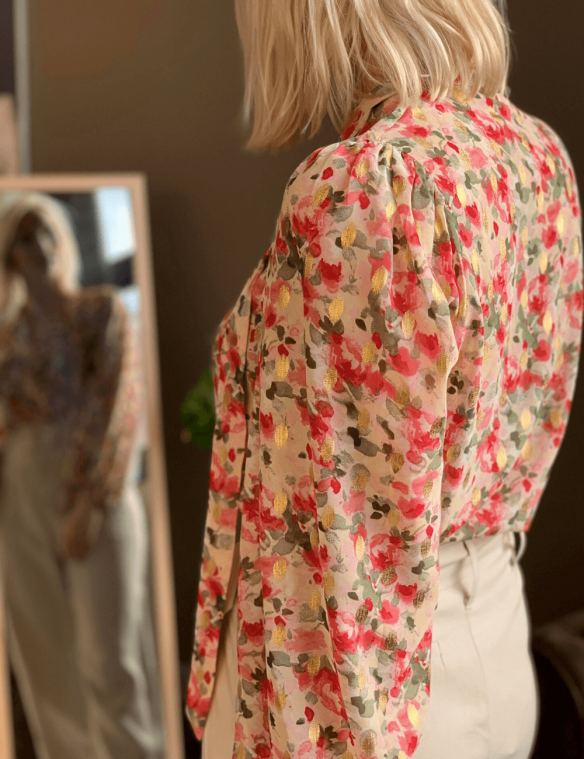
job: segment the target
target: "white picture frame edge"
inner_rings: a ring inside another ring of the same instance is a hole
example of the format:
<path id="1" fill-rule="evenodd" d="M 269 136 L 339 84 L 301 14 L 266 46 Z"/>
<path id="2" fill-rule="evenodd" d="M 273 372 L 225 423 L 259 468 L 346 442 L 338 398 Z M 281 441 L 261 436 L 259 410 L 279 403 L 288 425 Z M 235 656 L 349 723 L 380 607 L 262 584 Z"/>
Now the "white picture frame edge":
<path id="1" fill-rule="evenodd" d="M 184 743 L 180 689 L 180 683 L 173 568 L 162 412 L 158 335 L 153 277 L 147 184 L 146 175 L 137 173 L 61 173 L 0 175 L 0 191 L 23 190 L 51 193 L 91 192 L 100 187 L 127 187 L 131 194 L 136 230 L 136 253 L 134 261 L 134 272 L 141 295 L 141 313 L 150 315 L 141 321 L 141 342 L 146 390 L 149 445 L 148 456 L 150 499 L 149 517 L 155 608 L 155 620 L 165 737 L 166 759 L 184 759 Z M 11 707 L 2 609 L 0 609 L 0 733 L 0 757 L 14 759 Z"/>

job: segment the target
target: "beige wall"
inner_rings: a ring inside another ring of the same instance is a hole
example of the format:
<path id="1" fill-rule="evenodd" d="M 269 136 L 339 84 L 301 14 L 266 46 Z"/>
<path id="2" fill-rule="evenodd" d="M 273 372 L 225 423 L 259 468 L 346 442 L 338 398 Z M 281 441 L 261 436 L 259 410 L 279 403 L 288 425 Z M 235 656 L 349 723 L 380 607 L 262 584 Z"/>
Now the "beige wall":
<path id="1" fill-rule="evenodd" d="M 231 0 L 31 0 L 32 156 L 34 171 L 145 171 L 149 177 L 161 352 L 164 410 L 174 547 L 181 658 L 188 660 L 203 521 L 205 516 L 208 457 L 179 442 L 179 405 L 209 359 L 209 343 L 215 326 L 237 296 L 249 272 L 270 243 L 286 180 L 294 168 L 314 147 L 336 138 L 329 128 L 317 140 L 279 156 L 253 157 L 242 152 L 243 137 L 238 122 L 242 85 L 239 49 Z M 520 104 L 550 121 L 562 132 L 578 166 L 584 170 L 581 136 L 584 96 L 581 80 L 566 75 L 569 70 L 582 72 L 581 24 L 574 23 L 574 0 L 515 0 L 511 5 L 520 59 L 513 92 Z M 525 562 L 530 603 L 536 622 L 584 604 L 583 584 L 573 580 L 584 572 L 581 548 L 584 529 L 583 489 L 579 475 L 584 410 L 578 402 L 570 433 L 535 523 Z"/>

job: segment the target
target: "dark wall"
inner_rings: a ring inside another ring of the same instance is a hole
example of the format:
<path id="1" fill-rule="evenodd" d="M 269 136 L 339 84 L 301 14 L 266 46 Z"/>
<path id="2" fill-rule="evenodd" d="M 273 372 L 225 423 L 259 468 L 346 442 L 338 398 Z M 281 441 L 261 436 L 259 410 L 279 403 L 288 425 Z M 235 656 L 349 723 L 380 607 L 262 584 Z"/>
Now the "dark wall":
<path id="1" fill-rule="evenodd" d="M 13 27 L 13 0 L 0 0 L 0 92 L 15 94 L 15 63 L 14 50 Z"/>
<path id="2" fill-rule="evenodd" d="M 584 120 L 584 48 L 582 32 L 584 28 L 584 3 L 572 0 L 508 0 L 516 54 L 511 79 L 511 97 L 523 109 L 545 120 L 560 134 L 572 157 L 580 185 L 581 198 L 584 199 L 584 142 L 581 137 Z M 581 360 L 581 371 L 568 430 L 528 537 L 528 549 L 522 562 L 525 574 L 526 588 L 533 624 L 537 625 L 572 610 L 584 607 L 584 493 L 584 373 Z"/>
<path id="3" fill-rule="evenodd" d="M 164 418 L 167 451 L 181 658 L 189 660 L 197 574 L 206 505 L 208 456 L 180 442 L 179 404 L 209 360 L 211 339 L 216 325 L 233 302 L 256 262 L 270 244 L 286 181 L 296 165 L 317 146 L 337 139 L 329 126 L 315 140 L 280 155 L 256 157 L 243 152 L 244 137 L 239 124 L 242 75 L 232 0 L 195 3 L 189 0 L 102 0 L 98 3 L 80 3 L 76 0 L 31 0 L 32 156 L 34 171 L 144 171 L 149 177 L 156 289 L 161 350 Z M 584 22 L 582 5 L 571 0 L 510 0 L 518 57 L 512 80 L 514 98 L 524 108 L 545 118 L 562 133 L 582 177 L 584 173 L 583 145 L 578 133 L 584 120 L 584 89 L 579 77 L 582 67 L 580 32 Z M 578 460 L 583 439 L 583 383 L 568 434 L 531 534 L 524 564 L 533 619 L 539 622 L 584 604 L 584 588 L 576 579 L 584 575 L 584 491 L 580 485 Z"/>

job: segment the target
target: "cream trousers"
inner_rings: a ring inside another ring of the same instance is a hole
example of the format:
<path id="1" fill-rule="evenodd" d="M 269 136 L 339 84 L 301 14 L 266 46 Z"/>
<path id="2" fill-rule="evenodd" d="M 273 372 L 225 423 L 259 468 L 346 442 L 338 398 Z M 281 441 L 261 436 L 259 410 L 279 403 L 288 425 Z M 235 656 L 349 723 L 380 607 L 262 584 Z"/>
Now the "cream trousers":
<path id="1" fill-rule="evenodd" d="M 421 740 L 414 754 L 415 759 L 527 759 L 535 741 L 539 712 L 539 701 L 535 671 L 530 652 L 530 627 L 523 587 L 523 577 L 518 561 L 525 546 L 525 535 L 521 535 L 521 551 L 517 557 L 512 533 L 441 545 L 439 553 L 440 569 L 440 585 L 431 652 L 432 672 L 431 696 Z M 233 607 L 236 571 L 231 576 L 217 664 L 217 675 L 202 747 L 202 759 L 232 759 L 237 702 L 237 606 Z"/>

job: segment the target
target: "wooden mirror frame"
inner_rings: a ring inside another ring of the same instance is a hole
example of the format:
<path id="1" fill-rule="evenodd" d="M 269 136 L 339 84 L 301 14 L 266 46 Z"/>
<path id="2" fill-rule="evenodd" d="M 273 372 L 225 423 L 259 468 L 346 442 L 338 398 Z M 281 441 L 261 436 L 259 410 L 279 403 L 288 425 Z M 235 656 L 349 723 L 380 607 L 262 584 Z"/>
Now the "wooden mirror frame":
<path id="1" fill-rule="evenodd" d="M 154 611 L 159 667 L 159 677 L 163 711 L 166 759 L 184 759 L 184 741 L 180 684 L 172 555 L 161 405 L 159 359 L 146 178 L 140 173 L 116 174 L 37 174 L 0 176 L 0 192 L 26 190 L 47 193 L 89 193 L 104 187 L 124 187 L 130 191 L 134 213 L 136 248 L 133 264 L 135 281 L 140 290 L 141 306 L 141 346 L 146 394 L 148 433 L 148 465 L 149 487 L 148 519 L 150 530 L 151 559 L 154 605 Z M 14 759 L 12 716 L 4 625 L 3 604 L 0 584 L 0 758 Z"/>

